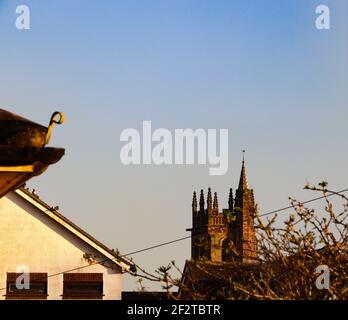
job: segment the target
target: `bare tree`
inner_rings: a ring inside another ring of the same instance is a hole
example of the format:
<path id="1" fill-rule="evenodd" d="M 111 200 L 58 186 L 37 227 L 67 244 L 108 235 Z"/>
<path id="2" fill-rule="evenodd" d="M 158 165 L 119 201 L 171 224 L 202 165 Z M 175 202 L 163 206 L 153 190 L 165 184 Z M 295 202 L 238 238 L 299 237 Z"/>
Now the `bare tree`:
<path id="1" fill-rule="evenodd" d="M 152 273 L 135 264 L 136 270 L 129 273 L 138 279 L 141 291 L 146 291 L 143 280 L 159 283 L 169 299 L 267 299 L 271 300 L 280 299 L 348 299 L 348 198 L 344 195 L 328 189 L 327 182 L 322 182 L 315 186 L 306 185 L 304 189 L 321 193 L 325 202 L 324 210 L 319 213 L 294 199 L 289 198 L 293 211 L 282 223 L 276 213 L 271 219 L 264 219 L 256 209 L 255 223 L 258 249 L 258 255 L 253 263 L 242 263 L 237 260 L 226 263 L 222 263 L 218 269 L 213 269 L 207 260 L 193 261 L 196 268 L 203 273 L 206 280 L 202 285 L 193 281 L 183 281 L 183 275 L 173 260 L 166 266 L 162 266 Z M 340 208 L 337 212 L 331 199 L 338 199 Z M 173 269 L 180 273 L 181 278 L 174 278 L 171 274 Z M 230 247 L 229 251 L 238 254 L 234 247 Z"/>

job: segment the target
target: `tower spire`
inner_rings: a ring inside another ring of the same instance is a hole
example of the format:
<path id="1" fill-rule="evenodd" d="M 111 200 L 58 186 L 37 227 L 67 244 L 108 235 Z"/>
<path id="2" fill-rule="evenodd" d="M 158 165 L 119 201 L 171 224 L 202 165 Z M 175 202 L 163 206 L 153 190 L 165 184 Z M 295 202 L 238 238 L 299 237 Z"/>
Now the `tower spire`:
<path id="1" fill-rule="evenodd" d="M 245 150 L 243 150 L 243 154 L 242 165 L 240 177 L 238 189 L 243 190 L 244 190 L 248 189 L 248 185 L 246 172 L 245 165 Z"/>

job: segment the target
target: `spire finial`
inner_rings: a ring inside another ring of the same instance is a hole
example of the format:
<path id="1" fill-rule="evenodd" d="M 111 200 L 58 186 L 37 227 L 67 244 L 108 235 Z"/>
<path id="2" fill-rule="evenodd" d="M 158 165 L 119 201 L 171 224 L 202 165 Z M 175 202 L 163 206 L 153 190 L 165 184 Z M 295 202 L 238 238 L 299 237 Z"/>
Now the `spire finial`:
<path id="1" fill-rule="evenodd" d="M 245 158 L 245 152 L 246 152 L 244 148 L 242 151 L 243 155 L 242 153 L 242 161 L 244 164 Z"/>

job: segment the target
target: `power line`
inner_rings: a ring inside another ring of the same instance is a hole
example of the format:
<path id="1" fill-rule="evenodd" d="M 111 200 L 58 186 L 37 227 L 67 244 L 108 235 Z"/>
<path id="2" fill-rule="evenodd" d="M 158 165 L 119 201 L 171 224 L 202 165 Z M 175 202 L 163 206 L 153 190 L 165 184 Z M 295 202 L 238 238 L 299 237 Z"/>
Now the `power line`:
<path id="1" fill-rule="evenodd" d="M 125 255 L 124 256 L 134 255 L 135 254 L 146 251 L 150 250 L 163 246 L 167 245 L 184 240 L 191 238 L 191 234 L 190 236 L 188 236 L 180 238 L 170 241 L 156 245 L 142 249 L 135 251 L 132 252 Z"/>
<path id="2" fill-rule="evenodd" d="M 173 240 L 165 242 L 155 245 L 124 254 L 114 258 L 115 259 L 105 259 L 100 261 L 96 261 L 84 266 L 79 267 L 63 271 L 58 273 L 52 274 L 46 277 L 49 278 L 74 271 L 80 270 L 97 264 L 102 264 L 108 261 L 117 261 L 118 259 L 125 258 L 128 256 L 147 251 L 174 243 L 182 241 L 188 239 L 192 237 L 192 235 L 183 237 Z M 338 192 L 332 193 L 328 195 L 318 197 L 298 203 L 301 204 L 305 204 L 309 203 L 328 197 L 341 194 L 348 191 L 348 188 Z M 293 208 L 293 206 L 288 206 L 279 209 L 270 211 L 259 216 L 261 217 L 269 215 L 271 214 L 281 212 Z M 6 286 L 5 288 L 0 288 L 0 291 L 6 290 Z"/>
<path id="3" fill-rule="evenodd" d="M 331 193 L 328 195 L 326 195 L 314 198 L 306 201 L 300 202 L 298 203 L 304 205 L 305 204 L 309 203 L 335 195 L 341 194 L 348 191 L 348 187 L 347 189 L 342 190 L 338 192 L 332 193 Z M 269 212 L 260 215 L 260 217 L 261 217 L 276 213 L 290 209 L 294 207 L 293 205 L 285 207 L 277 210 L 273 210 Z"/>
<path id="4" fill-rule="evenodd" d="M 191 234 L 190 236 L 183 237 L 156 245 L 131 252 L 119 256 L 112 259 L 107 258 L 107 259 L 102 260 L 93 262 L 87 265 L 67 270 L 65 270 L 61 272 L 49 275 L 47 277 L 43 278 L 42 279 L 43 280 L 49 278 L 61 275 L 62 274 L 71 272 L 79 270 L 98 264 L 102 264 L 108 261 L 116 261 L 122 258 L 126 258 L 128 256 L 136 254 L 142 252 L 150 250 L 163 246 L 167 245 L 187 239 L 191 238 Z M 5 286 L 4 288 L 0 288 L 0 291 L 8 289 Z M 35 279 L 37 280 L 41 280 L 41 279 Z"/>

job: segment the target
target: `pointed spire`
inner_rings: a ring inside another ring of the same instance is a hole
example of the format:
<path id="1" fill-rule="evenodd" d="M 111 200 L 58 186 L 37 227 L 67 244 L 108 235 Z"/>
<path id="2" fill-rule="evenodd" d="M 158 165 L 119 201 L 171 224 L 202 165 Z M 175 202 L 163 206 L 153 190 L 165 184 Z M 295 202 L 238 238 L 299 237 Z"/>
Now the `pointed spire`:
<path id="1" fill-rule="evenodd" d="M 208 188 L 207 203 L 207 209 L 208 213 L 211 213 L 212 211 L 212 199 L 211 188 Z"/>
<path id="2" fill-rule="evenodd" d="M 244 158 L 245 150 L 243 150 L 243 156 L 241 172 L 239 183 L 238 189 L 240 190 L 244 190 L 248 189 L 247 175 L 246 174 L 245 163 Z"/>
<path id="3" fill-rule="evenodd" d="M 214 193 L 213 209 L 214 211 L 218 213 L 218 201 L 217 192 Z"/>
<path id="4" fill-rule="evenodd" d="M 193 213 L 197 213 L 197 200 L 196 193 L 194 190 L 193 194 L 192 205 L 192 211 Z"/>
<path id="5" fill-rule="evenodd" d="M 229 193 L 228 206 L 228 208 L 232 213 L 233 209 L 233 192 L 232 188 L 230 188 Z"/>
<path id="6" fill-rule="evenodd" d="M 204 213 L 205 202 L 204 199 L 204 192 L 205 191 L 201 190 L 200 195 L 200 199 L 199 203 L 200 207 L 200 212 L 203 213 Z"/>

